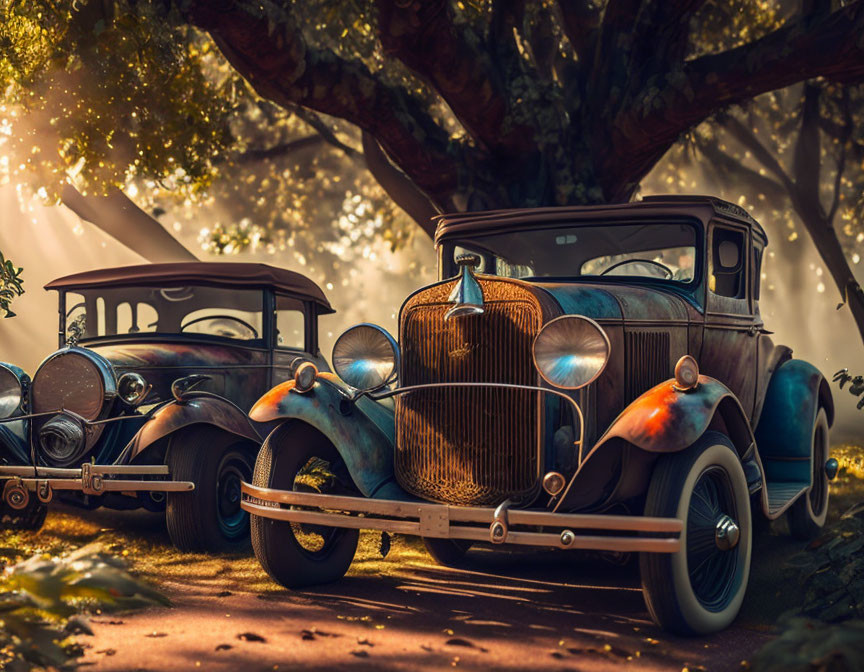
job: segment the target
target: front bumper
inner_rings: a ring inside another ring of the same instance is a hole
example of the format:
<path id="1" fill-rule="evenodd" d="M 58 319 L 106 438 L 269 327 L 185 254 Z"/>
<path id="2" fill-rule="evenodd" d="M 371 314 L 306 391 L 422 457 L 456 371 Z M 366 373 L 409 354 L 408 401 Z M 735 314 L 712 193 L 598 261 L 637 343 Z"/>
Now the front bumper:
<path id="1" fill-rule="evenodd" d="M 187 492 L 195 489 L 194 482 L 182 481 L 133 479 L 121 477 L 169 476 L 168 465 L 97 465 L 85 463 L 79 468 L 66 468 L 0 465 L 0 482 L 3 488 L 3 501 L 15 508 L 23 508 L 29 502 L 29 493 L 33 492 L 43 504 L 52 500 L 54 491 L 79 491 L 88 495 L 100 495 L 110 492 Z"/>
<path id="2" fill-rule="evenodd" d="M 510 510 L 503 504 L 496 509 L 330 495 L 263 488 L 244 483 L 242 508 L 251 514 L 275 520 L 334 527 L 377 530 L 425 537 L 483 541 L 549 548 L 630 552 L 676 553 L 681 549 L 680 535 L 684 527 L 681 519 L 597 514 L 565 514 L 536 510 Z"/>

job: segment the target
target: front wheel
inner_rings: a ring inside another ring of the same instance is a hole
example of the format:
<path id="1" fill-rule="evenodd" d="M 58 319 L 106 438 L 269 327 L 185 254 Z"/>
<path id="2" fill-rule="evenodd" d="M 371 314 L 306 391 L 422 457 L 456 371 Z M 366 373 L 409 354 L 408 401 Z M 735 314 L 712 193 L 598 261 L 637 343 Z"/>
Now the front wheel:
<path id="1" fill-rule="evenodd" d="M 430 556 L 440 565 L 451 567 L 457 567 L 464 564 L 466 554 L 472 545 L 470 541 L 466 540 L 439 538 L 430 538 L 424 537 L 423 542 L 426 549 Z"/>
<path id="2" fill-rule="evenodd" d="M 811 485 L 806 492 L 797 499 L 788 510 L 787 517 L 790 534 L 795 538 L 806 541 L 814 538 L 820 534 L 827 517 L 829 498 L 829 481 L 825 468 L 829 455 L 829 428 L 825 408 L 819 410 L 814 424 L 811 457 Z"/>
<path id="3" fill-rule="evenodd" d="M 748 485 L 738 456 L 728 437 L 714 431 L 706 433 L 687 450 L 658 458 L 651 478 L 645 508 L 645 516 L 676 517 L 685 522 L 681 536 L 682 548 L 674 554 L 640 553 L 640 568 L 644 596 L 651 616 L 658 625 L 675 633 L 687 635 L 709 634 L 730 626 L 740 610 L 749 578 L 752 542 L 752 526 Z"/>
<path id="4" fill-rule="evenodd" d="M 196 490 L 189 492 L 167 493 L 166 522 L 170 538 L 177 548 L 184 551 L 240 552 L 249 549 L 249 517 L 241 508 L 241 484 L 251 478 L 253 462 L 248 446 L 234 436 L 216 428 L 199 426 L 180 431 L 171 438 L 166 459 L 172 479 L 193 482 Z"/>
<path id="5" fill-rule="evenodd" d="M 13 508 L 4 502 L 0 503 L 0 529 L 7 530 L 22 530 L 37 531 L 42 528 L 47 514 L 47 506 L 37 499 L 35 493 L 31 492 L 29 501 L 23 509 L 17 509 Z"/>
<path id="6" fill-rule="evenodd" d="M 253 549 L 264 570 L 277 582 L 287 588 L 297 588 L 333 582 L 343 577 L 353 560 L 358 544 L 359 530 L 273 520 L 252 514 L 251 519 L 251 536 Z M 267 488 L 329 494 L 357 495 L 342 460 L 334 446 L 321 434 L 310 425 L 289 422 L 278 427 L 266 438 L 256 461 L 252 485 Z"/>

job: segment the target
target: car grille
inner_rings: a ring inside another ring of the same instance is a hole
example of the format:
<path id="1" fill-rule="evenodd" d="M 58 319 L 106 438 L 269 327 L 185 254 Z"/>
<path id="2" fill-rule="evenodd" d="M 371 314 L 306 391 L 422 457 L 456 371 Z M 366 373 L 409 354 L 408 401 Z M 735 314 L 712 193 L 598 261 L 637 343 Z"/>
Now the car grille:
<path id="1" fill-rule="evenodd" d="M 627 404 L 654 386 L 670 378 L 673 374 L 670 359 L 670 336 L 669 332 L 644 331 L 626 332 L 626 350 L 629 359 L 628 372 L 626 380 L 626 386 Z"/>
<path id="2" fill-rule="evenodd" d="M 455 504 L 494 505 L 508 498 L 521 502 L 536 494 L 540 467 L 541 415 L 542 394 L 532 391 L 475 387 L 444 387 L 413 392 L 397 397 L 397 442 L 395 462 L 397 480 L 408 491 L 426 499 Z M 453 306 L 446 300 L 453 283 L 435 286 L 412 297 L 403 309 L 400 326 L 402 359 L 401 386 L 448 382 L 489 382 L 530 385 L 539 383 L 531 354 L 531 344 L 547 313 L 554 310 L 520 282 L 481 280 L 485 301 L 483 314 L 444 321 L 444 314 Z"/>

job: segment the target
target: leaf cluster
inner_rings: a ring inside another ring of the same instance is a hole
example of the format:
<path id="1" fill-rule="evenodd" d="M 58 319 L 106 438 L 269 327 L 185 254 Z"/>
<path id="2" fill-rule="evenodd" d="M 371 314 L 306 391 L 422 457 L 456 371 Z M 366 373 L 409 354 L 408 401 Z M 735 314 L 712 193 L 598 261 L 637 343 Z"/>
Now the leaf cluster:
<path id="1" fill-rule="evenodd" d="M 36 668 L 73 669 L 83 650 L 70 637 L 76 634 L 92 634 L 85 622 L 75 618 L 75 614 L 87 609 L 126 610 L 169 603 L 161 594 L 129 575 L 121 561 L 102 552 L 97 545 L 89 545 L 60 558 L 40 555 L 7 567 L 0 581 L 0 668 L 16 671 Z M 0 557 L 13 558 L 19 554 L 16 549 L 0 549 Z"/>
<path id="2" fill-rule="evenodd" d="M 5 258 L 1 250 L 0 253 L 0 309 L 6 318 L 14 317 L 15 313 L 11 311 L 10 306 L 13 300 L 24 293 L 22 273 L 24 268 L 16 267 L 12 261 Z"/>

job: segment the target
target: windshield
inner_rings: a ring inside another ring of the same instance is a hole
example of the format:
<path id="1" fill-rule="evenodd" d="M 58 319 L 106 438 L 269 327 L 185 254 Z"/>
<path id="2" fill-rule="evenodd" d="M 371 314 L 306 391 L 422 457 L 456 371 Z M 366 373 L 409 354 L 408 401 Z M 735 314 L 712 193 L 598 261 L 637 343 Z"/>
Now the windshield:
<path id="1" fill-rule="evenodd" d="M 170 288 L 132 287 L 67 291 L 65 305 L 67 337 L 73 336 L 80 340 L 134 334 L 184 334 L 217 337 L 241 341 L 259 341 L 263 332 L 262 327 L 264 292 L 260 290 L 238 290 L 199 286 L 183 286 Z"/>
<path id="2" fill-rule="evenodd" d="M 479 254 L 481 261 L 478 272 L 512 278 L 553 277 L 561 278 L 578 277 L 626 276 L 651 278 L 672 282 L 689 283 L 694 280 L 696 261 L 696 229 L 688 223 L 664 223 L 618 224 L 606 222 L 565 227 L 549 227 L 477 236 L 465 241 L 456 240 L 444 242 L 445 277 L 456 275 L 455 257 L 468 252 Z"/>

